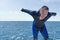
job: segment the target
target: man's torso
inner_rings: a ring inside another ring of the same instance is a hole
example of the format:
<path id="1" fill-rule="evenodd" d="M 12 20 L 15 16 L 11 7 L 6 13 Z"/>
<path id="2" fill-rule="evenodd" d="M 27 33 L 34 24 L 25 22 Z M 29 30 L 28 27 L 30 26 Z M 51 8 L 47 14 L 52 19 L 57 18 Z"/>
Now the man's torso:
<path id="1" fill-rule="evenodd" d="M 42 20 L 39 19 L 40 16 L 41 15 L 36 12 L 31 13 L 34 14 L 32 16 L 34 19 L 34 23 L 36 27 L 43 27 L 45 22 L 51 17 L 50 13 L 48 11 L 48 15 Z"/>

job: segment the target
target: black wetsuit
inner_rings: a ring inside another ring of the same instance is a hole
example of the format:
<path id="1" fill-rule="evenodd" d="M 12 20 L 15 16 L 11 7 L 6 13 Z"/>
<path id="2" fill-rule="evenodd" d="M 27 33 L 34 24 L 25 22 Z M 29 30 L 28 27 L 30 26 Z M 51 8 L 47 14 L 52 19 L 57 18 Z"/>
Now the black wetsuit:
<path id="1" fill-rule="evenodd" d="M 43 33 L 44 37 L 45 36 L 47 35 L 47 36 L 48 36 L 47 32 L 46 28 L 44 29 L 45 24 L 45 23 L 52 15 L 55 16 L 57 14 L 53 12 L 48 12 L 48 15 L 42 20 L 39 19 L 40 15 L 39 11 L 31 11 L 26 9 L 22 9 L 20 10 L 29 14 L 33 17 L 34 20 L 33 25 L 33 35 L 36 39 L 37 38 L 37 34 L 38 34 L 36 30 L 36 28 L 39 32 L 40 29 L 41 34 L 43 32 L 43 28 L 45 32 L 45 29 L 46 31 L 46 33 L 45 34 L 47 34 L 45 35 Z M 35 31 L 36 31 L 36 32 L 35 33 Z"/>
<path id="2" fill-rule="evenodd" d="M 43 27 L 43 26 L 46 20 L 47 21 L 52 15 L 56 15 L 56 13 L 50 12 L 49 11 L 47 17 L 46 17 L 42 20 L 39 19 L 40 13 L 36 11 L 32 11 L 25 9 L 20 10 L 24 12 L 25 12 L 31 15 L 34 19 L 34 23 L 36 26 L 37 27 Z"/>

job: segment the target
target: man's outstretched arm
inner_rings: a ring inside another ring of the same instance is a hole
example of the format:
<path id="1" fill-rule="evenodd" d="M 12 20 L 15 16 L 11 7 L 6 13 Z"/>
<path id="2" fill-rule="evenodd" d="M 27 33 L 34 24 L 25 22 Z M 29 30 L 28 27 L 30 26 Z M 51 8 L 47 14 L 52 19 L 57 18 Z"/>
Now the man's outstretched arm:
<path id="1" fill-rule="evenodd" d="M 32 11 L 31 10 L 23 9 L 22 7 L 21 11 L 29 14 L 32 15 Z"/>
<path id="2" fill-rule="evenodd" d="M 52 16 L 56 16 L 58 14 L 54 12 L 50 12 L 50 13 Z"/>
<path id="3" fill-rule="evenodd" d="M 52 16 L 56 16 L 58 14 L 53 12 L 52 13 L 51 12 Z"/>

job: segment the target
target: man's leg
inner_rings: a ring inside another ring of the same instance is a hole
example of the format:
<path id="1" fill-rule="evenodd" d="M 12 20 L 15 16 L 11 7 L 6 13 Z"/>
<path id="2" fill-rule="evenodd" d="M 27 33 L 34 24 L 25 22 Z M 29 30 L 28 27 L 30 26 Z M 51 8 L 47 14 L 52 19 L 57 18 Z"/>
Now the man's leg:
<path id="1" fill-rule="evenodd" d="M 45 24 L 42 31 L 41 29 L 40 31 L 41 33 L 44 38 L 44 40 L 49 40 L 49 38 L 47 30 Z"/>
<path id="2" fill-rule="evenodd" d="M 35 27 L 34 22 L 32 28 L 33 36 L 33 40 L 38 40 L 38 31 Z"/>

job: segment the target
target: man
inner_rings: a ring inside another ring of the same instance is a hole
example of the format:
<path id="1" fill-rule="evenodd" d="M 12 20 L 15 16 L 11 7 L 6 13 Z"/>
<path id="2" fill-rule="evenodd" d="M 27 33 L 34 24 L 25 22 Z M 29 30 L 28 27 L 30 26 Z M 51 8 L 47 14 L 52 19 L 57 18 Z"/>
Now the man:
<path id="1" fill-rule="evenodd" d="M 32 27 L 33 35 L 33 40 L 38 40 L 38 33 L 40 30 L 40 32 L 44 38 L 44 40 L 48 40 L 49 38 L 48 33 L 46 28 L 45 23 L 51 16 L 55 16 L 57 14 L 53 12 L 49 12 L 49 8 L 47 6 L 43 6 L 38 10 L 40 11 L 32 11 L 25 9 L 21 9 L 22 12 L 25 12 L 31 15 L 33 18 L 34 19 Z"/>

